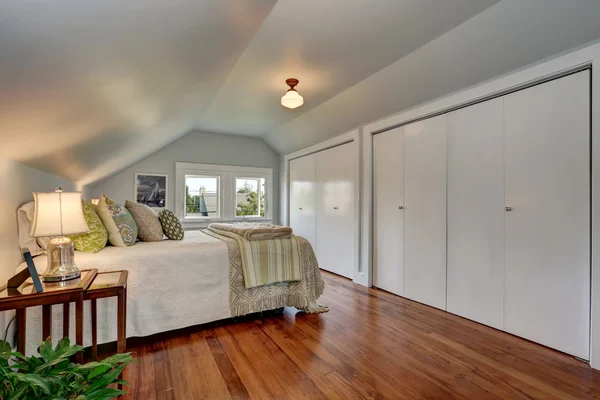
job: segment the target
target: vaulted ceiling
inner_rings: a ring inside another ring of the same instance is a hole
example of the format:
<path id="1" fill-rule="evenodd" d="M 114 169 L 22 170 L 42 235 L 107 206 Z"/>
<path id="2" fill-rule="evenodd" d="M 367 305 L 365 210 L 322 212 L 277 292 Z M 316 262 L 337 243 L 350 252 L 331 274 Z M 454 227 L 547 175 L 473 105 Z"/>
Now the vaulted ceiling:
<path id="1" fill-rule="evenodd" d="M 600 0 L 266 0 L 2 0 L 0 6 L 0 155 L 87 185 L 126 167 L 192 130 L 263 137 L 281 155 L 390 114 L 511 71 L 600 37 Z M 288 77 L 299 78 L 298 90 L 304 97 L 305 105 L 295 110 L 284 109 L 279 103 Z"/>

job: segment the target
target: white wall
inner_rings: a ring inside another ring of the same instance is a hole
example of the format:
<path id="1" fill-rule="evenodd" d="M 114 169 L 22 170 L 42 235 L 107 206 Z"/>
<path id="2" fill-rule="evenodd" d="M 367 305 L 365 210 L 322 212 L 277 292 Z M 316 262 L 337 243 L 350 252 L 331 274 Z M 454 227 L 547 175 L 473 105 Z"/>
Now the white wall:
<path id="1" fill-rule="evenodd" d="M 273 201 L 272 210 L 275 223 L 279 222 L 279 189 L 280 185 L 279 176 L 280 161 L 279 156 L 260 138 L 231 135 L 216 134 L 193 131 L 119 173 L 94 184 L 90 185 L 89 192 L 90 197 L 99 197 L 102 193 L 122 203 L 127 199 L 133 199 L 134 193 L 134 177 L 136 172 L 168 174 L 167 208 L 175 211 L 175 185 L 176 181 L 175 168 L 175 162 L 185 162 L 254 167 L 264 167 L 273 169 Z"/>
<path id="2" fill-rule="evenodd" d="M 15 269 L 23 260 L 19 245 L 17 223 L 17 210 L 22 204 L 33 200 L 32 191 L 54 191 L 56 186 L 62 186 L 64 190 L 76 190 L 76 185 L 68 180 L 59 178 L 28 166 L 0 157 L 0 286 L 6 284 L 7 280 L 14 275 Z M 3 338 L 6 325 L 15 313 L 10 312 L 0 312 L 0 339 Z"/>
<path id="3" fill-rule="evenodd" d="M 13 276 L 16 268 L 23 260 L 18 241 L 17 218 L 17 210 L 22 204 L 33 200 L 32 192 L 42 191 L 54 191 L 56 186 L 61 186 L 65 191 L 76 190 L 76 185 L 72 182 L 10 160 L 0 158 L 0 286 L 6 283 L 6 280 Z"/>

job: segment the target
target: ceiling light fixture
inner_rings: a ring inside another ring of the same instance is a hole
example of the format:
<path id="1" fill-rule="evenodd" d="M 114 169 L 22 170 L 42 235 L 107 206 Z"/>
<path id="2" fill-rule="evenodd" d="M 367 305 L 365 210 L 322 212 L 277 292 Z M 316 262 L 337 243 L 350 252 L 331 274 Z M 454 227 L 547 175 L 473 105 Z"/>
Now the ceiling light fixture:
<path id="1" fill-rule="evenodd" d="M 290 88 L 286 93 L 281 99 L 281 104 L 285 107 L 292 109 L 302 106 L 304 102 L 302 96 L 298 94 L 298 93 L 294 87 L 299 83 L 298 79 L 292 78 L 286 79 L 286 83 Z"/>

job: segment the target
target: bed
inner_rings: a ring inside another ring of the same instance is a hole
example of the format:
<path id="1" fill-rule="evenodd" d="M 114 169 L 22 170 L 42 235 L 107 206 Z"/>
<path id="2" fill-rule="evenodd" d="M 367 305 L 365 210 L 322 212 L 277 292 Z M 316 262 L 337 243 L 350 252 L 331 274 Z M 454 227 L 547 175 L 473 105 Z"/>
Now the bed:
<path id="1" fill-rule="evenodd" d="M 188 231 L 183 241 L 139 242 L 133 246 L 124 248 L 108 246 L 97 254 L 76 252 L 76 263 L 80 269 L 96 268 L 100 271 L 107 271 L 125 269 L 129 271 L 127 313 L 127 337 L 139 337 L 206 323 L 245 314 L 288 306 L 295 306 L 310 312 L 322 312 L 328 310 L 316 302 L 324 287 L 316 259 L 308 241 L 298 237 L 302 262 L 300 282 L 271 285 L 264 287 L 245 289 L 240 266 L 241 262 L 234 240 L 198 231 Z M 116 341 L 116 298 L 98 300 L 98 343 L 104 343 Z M 27 317 L 27 354 L 34 353 L 41 339 L 41 309 L 30 308 Z M 91 332 L 90 305 L 87 301 L 84 305 L 84 346 L 91 346 Z M 54 306 L 53 333 L 62 332 L 62 306 Z M 38 272 L 43 272 L 46 266 L 46 255 L 40 255 L 34 259 Z M 74 338 L 74 329 L 72 325 L 70 338 Z M 19 266 L 18 271 L 26 267 L 24 263 Z M 70 311 L 74 319 L 74 305 Z"/>

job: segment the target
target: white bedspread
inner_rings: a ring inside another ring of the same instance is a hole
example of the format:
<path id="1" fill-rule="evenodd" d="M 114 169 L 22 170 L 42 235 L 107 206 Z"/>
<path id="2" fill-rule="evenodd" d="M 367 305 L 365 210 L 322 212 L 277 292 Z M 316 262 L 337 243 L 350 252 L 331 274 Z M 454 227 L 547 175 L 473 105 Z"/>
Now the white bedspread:
<path id="1" fill-rule="evenodd" d="M 225 243 L 199 231 L 186 231 L 184 241 L 140 242 L 131 247 L 123 248 L 109 246 L 96 254 L 76 252 L 75 259 L 79 269 L 96 268 L 100 271 L 128 269 L 127 337 L 145 336 L 231 317 L 229 305 L 229 270 L 228 251 Z M 115 342 L 117 329 L 116 298 L 98 299 L 98 343 Z M 41 341 L 41 307 L 27 309 L 27 354 L 33 354 Z M 62 306 L 54 306 L 53 311 L 53 336 L 55 340 L 62 338 Z M 84 346 L 91 345 L 91 328 L 90 305 L 87 301 L 84 305 Z M 46 269 L 46 256 L 42 255 L 33 259 L 40 274 Z M 74 317 L 74 303 L 71 307 L 71 340 L 75 338 Z M 23 262 L 18 270 L 27 267 Z"/>

